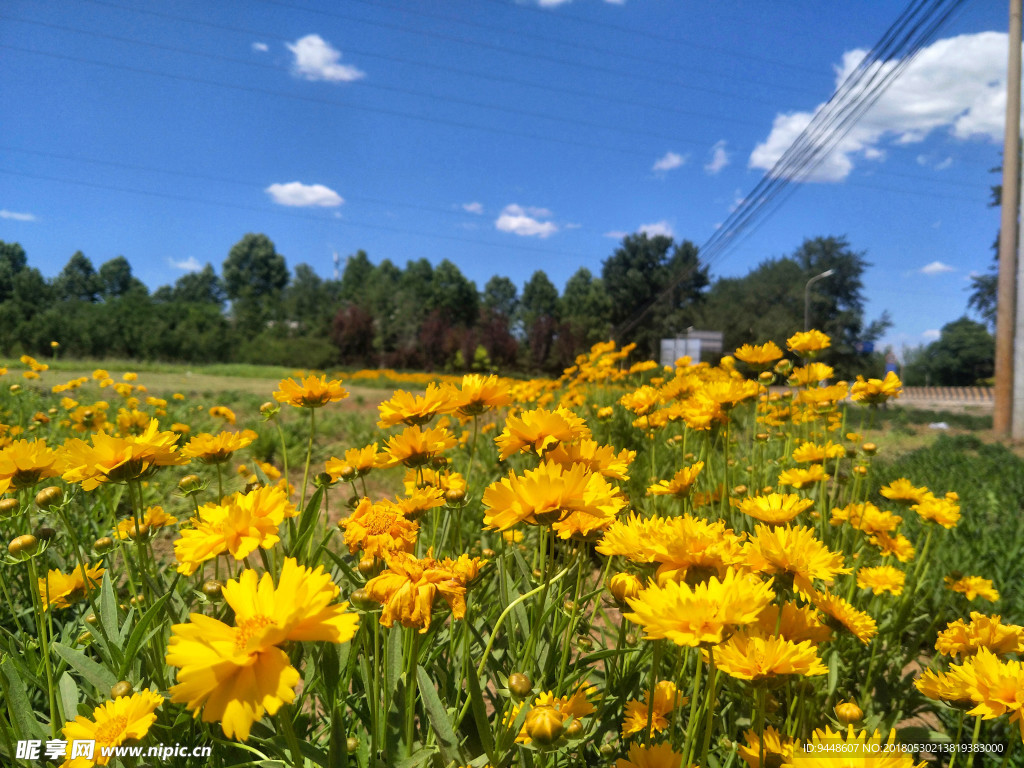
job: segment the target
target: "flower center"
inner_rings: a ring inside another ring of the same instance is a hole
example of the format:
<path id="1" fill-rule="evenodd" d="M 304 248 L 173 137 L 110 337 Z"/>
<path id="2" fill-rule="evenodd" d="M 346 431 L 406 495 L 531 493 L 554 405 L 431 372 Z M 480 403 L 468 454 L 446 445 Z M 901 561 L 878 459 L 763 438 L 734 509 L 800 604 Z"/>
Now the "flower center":
<path id="1" fill-rule="evenodd" d="M 379 535 L 387 532 L 397 519 L 398 515 L 394 511 L 388 510 L 384 511 L 374 510 L 368 517 L 365 523 L 368 535 Z"/>
<path id="2" fill-rule="evenodd" d="M 251 618 L 244 620 L 236 627 L 235 634 L 235 651 L 241 653 L 246 651 L 250 639 L 265 627 L 274 623 L 271 618 L 261 614 L 259 614 Z"/>
<path id="3" fill-rule="evenodd" d="M 119 715 L 98 726 L 95 736 L 95 740 L 101 745 L 111 746 L 119 744 L 122 740 L 128 724 L 128 720 L 124 715 Z"/>

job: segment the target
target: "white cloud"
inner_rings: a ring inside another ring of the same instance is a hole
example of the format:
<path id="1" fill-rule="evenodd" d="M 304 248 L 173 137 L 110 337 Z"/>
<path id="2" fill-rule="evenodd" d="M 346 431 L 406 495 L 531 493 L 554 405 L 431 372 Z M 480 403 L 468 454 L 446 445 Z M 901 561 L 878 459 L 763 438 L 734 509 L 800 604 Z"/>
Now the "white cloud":
<path id="1" fill-rule="evenodd" d="M 544 218 L 548 218 L 552 215 L 550 211 L 543 208 L 523 207 L 513 203 L 505 207 L 495 222 L 495 227 L 500 231 L 507 232 L 522 236 L 534 236 L 542 238 L 546 238 L 558 231 L 558 227 L 553 221 L 540 221 Z"/>
<path id="2" fill-rule="evenodd" d="M 604 237 L 613 239 L 617 240 L 621 240 L 630 234 L 624 231 L 616 230 L 612 230 L 604 233 Z"/>
<path id="3" fill-rule="evenodd" d="M 292 69 L 296 76 L 313 81 L 322 80 L 332 82 L 350 82 L 364 78 L 366 73 L 353 66 L 340 64 L 341 52 L 335 49 L 317 34 L 310 34 L 292 43 L 286 43 L 286 47 L 294 54 Z"/>
<path id="4" fill-rule="evenodd" d="M 33 222 L 37 221 L 37 217 L 34 214 L 26 212 L 18 212 L 2 209 L 0 212 L 0 219 L 5 219 L 26 222 Z"/>
<path id="5" fill-rule="evenodd" d="M 652 167 L 652 171 L 662 173 L 681 167 L 686 162 L 687 158 L 669 150 L 667 153 L 656 161 Z"/>
<path id="6" fill-rule="evenodd" d="M 711 175 L 715 175 L 729 164 L 729 154 L 726 150 L 726 140 L 720 140 L 713 145 L 711 152 L 711 157 L 704 167 L 704 170 Z"/>
<path id="7" fill-rule="evenodd" d="M 265 43 L 261 42 L 253 42 L 251 46 L 253 51 L 260 52 L 266 52 L 269 50 L 269 46 Z"/>
<path id="8" fill-rule="evenodd" d="M 571 2 L 573 0 L 537 0 L 538 5 L 543 8 L 554 8 L 567 3 Z"/>
<path id="9" fill-rule="evenodd" d="M 926 341 L 932 341 L 936 340 L 940 338 L 941 334 L 940 330 L 936 329 L 930 329 L 924 331 L 921 335 L 922 339 Z"/>
<path id="10" fill-rule="evenodd" d="M 475 202 L 466 203 L 462 204 L 463 210 L 469 213 L 480 215 L 483 214 L 483 206 L 481 203 L 473 201 Z"/>
<path id="11" fill-rule="evenodd" d="M 647 235 L 649 237 L 661 236 L 674 237 L 674 233 L 670 224 L 665 220 L 641 225 L 637 230 L 638 233 Z"/>
<path id="12" fill-rule="evenodd" d="M 169 259 L 171 266 L 177 269 L 190 272 L 200 271 L 203 267 L 194 256 L 191 256 L 182 261 L 176 261 L 173 259 Z"/>
<path id="13" fill-rule="evenodd" d="M 296 207 L 308 207 L 312 206 L 325 207 L 335 207 L 344 204 L 344 199 L 333 190 L 321 184 L 315 184 L 307 185 L 296 181 L 283 184 L 279 183 L 271 184 L 265 190 L 275 202 L 281 205 Z"/>
<path id="14" fill-rule="evenodd" d="M 930 275 L 934 275 L 956 271 L 955 268 L 940 261 L 936 260 L 926 265 L 918 270 L 921 274 Z"/>
<path id="15" fill-rule="evenodd" d="M 898 146 L 922 142 L 932 131 L 943 130 L 956 139 L 964 140 L 979 137 L 1000 141 L 1002 137 L 1005 108 L 1006 75 L 1005 70 L 1006 33 L 983 32 L 940 40 L 923 49 L 824 160 L 805 180 L 820 182 L 839 182 L 848 176 L 858 158 L 881 159 L 885 141 Z M 813 112 L 795 112 L 776 115 L 770 135 L 753 150 L 749 159 L 749 167 L 769 170 L 811 121 Z M 837 87 L 853 71 L 866 54 L 862 49 L 845 52 L 835 74 Z M 895 60 L 875 65 L 871 74 L 881 76 L 896 66 Z"/>

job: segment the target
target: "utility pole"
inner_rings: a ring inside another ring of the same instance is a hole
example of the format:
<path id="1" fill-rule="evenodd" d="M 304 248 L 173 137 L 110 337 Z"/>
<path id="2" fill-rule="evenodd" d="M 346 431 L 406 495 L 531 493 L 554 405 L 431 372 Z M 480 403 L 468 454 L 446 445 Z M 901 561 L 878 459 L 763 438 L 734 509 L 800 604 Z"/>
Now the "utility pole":
<path id="1" fill-rule="evenodd" d="M 1015 378 L 1015 331 L 1021 324 L 1016 298 L 1016 288 L 1019 281 L 1017 256 L 1020 185 L 1020 123 L 1021 89 L 1022 0 L 1010 0 L 1006 119 L 1004 141 L 997 306 L 993 427 L 996 435 L 1007 436 L 1024 430 L 1024 411 L 1015 419 L 1016 402 L 1024 409 L 1024 397 L 1015 392 L 1018 387 L 1024 388 L 1024 371 L 1018 370 Z M 1024 340 L 1024 328 L 1020 336 Z"/>

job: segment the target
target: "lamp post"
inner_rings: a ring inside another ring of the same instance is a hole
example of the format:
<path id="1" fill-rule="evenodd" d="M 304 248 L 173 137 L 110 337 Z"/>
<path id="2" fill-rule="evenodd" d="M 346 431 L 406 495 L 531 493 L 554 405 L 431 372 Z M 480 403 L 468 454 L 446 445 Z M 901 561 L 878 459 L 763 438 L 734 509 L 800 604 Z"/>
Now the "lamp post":
<path id="1" fill-rule="evenodd" d="M 835 273 L 835 269 L 829 269 L 809 279 L 806 284 L 805 289 L 805 298 L 804 329 L 805 332 L 809 330 L 809 320 L 810 288 L 813 283 L 831 276 Z"/>

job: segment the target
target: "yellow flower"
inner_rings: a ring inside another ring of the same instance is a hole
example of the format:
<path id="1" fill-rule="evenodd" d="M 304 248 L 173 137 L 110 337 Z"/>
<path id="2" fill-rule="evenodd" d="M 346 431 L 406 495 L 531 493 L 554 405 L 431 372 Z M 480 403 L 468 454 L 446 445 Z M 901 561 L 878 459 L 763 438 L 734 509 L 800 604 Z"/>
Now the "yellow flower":
<path id="1" fill-rule="evenodd" d="M 298 565 L 294 558 L 286 558 L 276 588 L 269 572 L 261 576 L 249 569 L 223 587 L 223 597 L 234 613 L 234 627 L 202 614 L 191 614 L 189 623 L 173 625 L 166 658 L 167 665 L 180 668 L 176 684 L 170 688 L 172 702 L 183 703 L 197 714 L 201 707 L 204 722 L 220 721 L 226 737 L 247 741 L 252 724 L 266 713 L 275 714 L 281 705 L 293 701 L 300 676 L 280 645 L 288 641 L 346 643 L 356 632 L 359 617 L 346 611 L 348 603 L 332 604 L 340 591 L 320 565 L 314 570 Z"/>
<path id="2" fill-rule="evenodd" d="M 436 455 L 455 446 L 457 439 L 443 427 L 439 426 L 424 430 L 419 426 L 406 427 L 403 432 L 388 439 L 385 448 L 386 457 L 381 462 L 381 467 L 390 467 L 401 463 L 408 467 L 417 467 L 427 463 Z"/>
<path id="3" fill-rule="evenodd" d="M 529 744 L 534 740 L 540 745 L 542 737 L 562 732 L 557 726 L 564 726 L 574 719 L 584 717 L 594 713 L 595 709 L 588 699 L 596 689 L 582 682 L 575 692 L 568 696 L 556 697 L 552 691 L 543 692 L 534 699 L 526 722 L 530 722 L 532 717 L 534 724 L 540 728 L 529 729 L 525 723 L 516 738 L 516 743 Z M 515 706 L 504 720 L 506 725 L 515 721 L 522 707 L 522 703 Z M 553 742 L 545 741 L 545 746 Z"/>
<path id="4" fill-rule="evenodd" d="M 427 467 L 423 468 L 407 470 L 403 483 L 405 492 L 409 496 L 413 496 L 419 489 L 439 489 L 443 495 L 451 490 L 466 492 L 466 481 L 462 474 L 448 469 L 440 471 Z"/>
<path id="5" fill-rule="evenodd" d="M 834 375 L 834 369 L 824 364 L 815 362 L 801 367 L 794 368 L 790 375 L 789 383 L 792 385 L 798 385 L 806 387 L 818 386 L 820 383 L 829 379 Z"/>
<path id="6" fill-rule="evenodd" d="M 626 702 L 624 719 L 621 728 L 621 734 L 624 739 L 635 733 L 647 731 L 648 717 L 652 718 L 650 735 L 666 730 L 670 724 L 668 716 L 676 707 L 685 705 L 688 701 L 671 681 L 663 680 L 655 684 L 653 704 L 646 703 L 649 695 L 646 691 L 642 700 L 633 699 Z"/>
<path id="7" fill-rule="evenodd" d="M 278 528 L 285 518 L 296 516 L 297 511 L 284 490 L 275 486 L 262 486 L 246 494 L 234 494 L 219 504 L 207 504 L 200 508 L 193 528 L 183 530 L 179 539 L 174 542 L 175 557 L 179 564 L 177 570 L 184 575 L 190 575 L 204 562 L 228 551 L 237 560 L 241 560 L 258 548 L 269 549 L 279 542 Z"/>
<path id="8" fill-rule="evenodd" d="M 785 737 L 772 726 L 767 726 L 764 730 L 764 746 L 765 766 L 774 766 L 783 764 L 791 760 L 793 756 L 794 741 L 790 738 Z M 760 768 L 761 739 L 755 730 L 747 730 L 744 734 L 746 746 L 738 746 L 738 754 L 747 764 L 748 768 Z"/>
<path id="9" fill-rule="evenodd" d="M 962 710 L 969 709 L 973 704 L 971 696 L 971 689 L 974 683 L 973 658 L 968 658 L 963 665 L 952 665 L 947 673 L 936 672 L 929 669 L 924 670 L 919 678 L 914 680 L 915 687 L 925 696 L 936 701 L 943 701 Z"/>
<path id="10" fill-rule="evenodd" d="M 121 407 L 116 418 L 119 432 L 123 434 L 139 434 L 145 430 L 152 419 L 148 413 L 141 412 L 136 409 L 129 410 Z"/>
<path id="11" fill-rule="evenodd" d="M 585 534 L 609 526 L 627 501 L 600 475 L 589 472 L 582 464 L 573 464 L 567 469 L 552 461 L 546 461 L 534 470 L 527 470 L 521 478 L 510 471 L 508 477 L 491 484 L 484 492 L 482 503 L 486 509 L 484 519 L 485 526 L 495 530 L 505 530 L 521 522 L 533 525 L 549 525 L 565 539 L 575 533 Z"/>
<path id="12" fill-rule="evenodd" d="M 395 551 L 411 552 L 415 544 L 419 529 L 418 523 L 407 518 L 400 508 L 389 502 L 374 504 L 367 498 L 363 498 L 349 516 L 338 522 L 345 532 L 345 542 L 352 554 L 361 549 L 367 557 L 385 557 Z"/>
<path id="13" fill-rule="evenodd" d="M 836 575 L 849 573 L 849 569 L 844 567 L 844 559 L 841 553 L 832 552 L 816 538 L 813 530 L 806 527 L 772 527 L 764 525 L 756 525 L 756 534 L 749 542 L 747 553 L 747 564 L 751 569 L 768 574 L 786 574 L 792 577 L 794 588 L 803 595 L 808 596 L 814 592 L 813 581 L 818 580 L 832 586 Z"/>
<path id="14" fill-rule="evenodd" d="M 734 356 L 743 362 L 756 368 L 764 368 L 782 357 L 783 352 L 773 341 L 769 341 L 760 345 L 744 344 L 735 351 Z"/>
<path id="15" fill-rule="evenodd" d="M 234 452 L 250 445 L 258 436 L 254 431 L 246 429 L 240 432 L 221 432 L 216 435 L 208 433 L 201 433 L 193 436 L 181 451 L 182 456 L 190 459 L 194 458 L 205 464 L 220 464 L 228 461 Z"/>
<path id="16" fill-rule="evenodd" d="M 895 372 L 889 371 L 883 380 L 873 378 L 866 380 L 861 376 L 857 375 L 857 380 L 851 387 L 851 399 L 855 401 L 875 405 L 883 403 L 892 398 L 898 398 L 902 392 L 902 383 Z"/>
<path id="17" fill-rule="evenodd" d="M 791 468 L 780 473 L 778 479 L 778 485 L 792 486 L 797 489 L 801 489 L 805 486 L 811 485 L 828 480 L 830 476 L 824 472 L 824 467 L 820 464 L 814 464 L 807 468 Z"/>
<path id="18" fill-rule="evenodd" d="M 346 451 L 343 459 L 332 457 L 326 461 L 325 471 L 335 480 L 341 479 L 346 481 L 350 481 L 368 474 L 371 470 L 380 465 L 385 458 L 384 454 L 378 453 L 378 444 L 375 442 L 363 448 L 353 448 Z"/>
<path id="19" fill-rule="evenodd" d="M 449 404 L 452 410 L 464 416 L 474 416 L 492 408 L 502 407 L 511 404 L 512 398 L 509 389 L 508 383 L 501 380 L 494 374 L 486 377 L 476 374 L 466 374 L 462 379 L 461 388 L 452 386 L 449 391 Z"/>
<path id="20" fill-rule="evenodd" d="M 506 421 L 505 428 L 495 441 L 500 451 L 500 458 L 504 460 L 509 456 L 525 448 L 539 456 L 543 455 L 558 443 L 568 443 L 591 437 L 590 430 L 579 416 L 567 409 L 560 407 L 551 412 L 542 408 L 524 412 L 518 416 L 510 416 Z"/>
<path id="21" fill-rule="evenodd" d="M 626 600 L 634 612 L 623 615 L 628 619 L 644 627 L 648 639 L 669 639 L 677 644 L 694 647 L 706 643 L 720 643 L 727 629 L 754 622 L 774 596 L 770 583 L 763 583 L 753 575 L 740 574 L 730 569 L 722 581 L 714 577 L 691 588 L 688 584 L 670 581 L 661 586 L 653 584 L 640 592 L 636 599 Z"/>
<path id="22" fill-rule="evenodd" d="M 845 455 L 846 451 L 845 447 L 840 444 L 835 444 L 830 440 L 825 445 L 821 445 L 811 442 L 803 442 L 792 454 L 794 461 L 801 463 L 821 463 L 828 459 L 841 458 Z"/>
<path id="23" fill-rule="evenodd" d="M 949 530 L 956 525 L 960 517 L 960 508 L 955 499 L 949 498 L 938 498 L 930 493 L 919 502 L 911 507 L 923 521 L 934 522 Z"/>
<path id="24" fill-rule="evenodd" d="M 945 584 L 950 590 L 964 594 L 969 601 L 981 597 L 991 602 L 999 601 L 999 592 L 994 588 L 991 580 L 976 576 L 967 576 L 957 579 L 950 577 L 945 577 Z"/>
<path id="25" fill-rule="evenodd" d="M 892 566 L 883 565 L 881 566 L 861 568 L 857 573 L 857 586 L 862 589 L 870 589 L 876 595 L 888 592 L 894 595 L 901 595 L 905 581 L 905 573 Z"/>
<path id="26" fill-rule="evenodd" d="M 763 636 L 778 635 L 795 643 L 810 641 L 817 645 L 828 641 L 832 638 L 832 631 L 821 621 L 817 610 L 808 606 L 800 606 L 791 602 L 785 602 L 782 607 L 782 616 L 780 621 L 778 605 L 769 605 L 758 617 L 756 628 Z"/>
<path id="27" fill-rule="evenodd" d="M 161 506 L 154 506 L 146 509 L 142 518 L 142 525 L 148 526 L 151 531 L 178 523 L 178 518 L 166 514 Z M 115 531 L 115 536 L 121 540 L 130 539 L 137 529 L 135 517 L 131 517 L 119 522 Z"/>
<path id="28" fill-rule="evenodd" d="M 879 493 L 884 497 L 893 501 L 904 504 L 908 506 L 912 504 L 919 504 L 926 498 L 929 493 L 927 487 L 914 487 L 910 481 L 905 478 L 900 478 L 879 489 Z"/>
<path id="29" fill-rule="evenodd" d="M 804 354 L 817 352 L 827 348 L 831 345 L 830 338 L 825 334 L 817 330 L 812 330 L 805 332 L 799 332 L 790 337 L 787 341 L 787 348 L 791 351 Z"/>
<path id="30" fill-rule="evenodd" d="M 870 615 L 853 607 L 850 603 L 840 597 L 827 592 L 821 593 L 815 592 L 813 596 L 815 606 L 842 627 L 859 639 L 862 643 L 867 644 L 877 633 L 877 623 Z"/>
<path id="31" fill-rule="evenodd" d="M 862 531 L 870 536 L 881 532 L 892 533 L 902 521 L 901 517 L 888 511 L 883 511 L 869 501 L 862 503 L 852 503 L 843 508 L 833 508 L 830 521 L 832 526 L 838 526 L 847 521 L 853 528 Z"/>
<path id="32" fill-rule="evenodd" d="M 681 468 L 670 481 L 662 480 L 647 488 L 647 495 L 671 495 L 679 497 L 687 496 L 705 465 L 703 461 L 699 461 L 690 466 Z"/>
<path id="33" fill-rule="evenodd" d="M 1009 723 L 1018 722 L 1022 740 L 1024 739 L 1024 668 L 1021 662 L 1016 660 L 1002 661 L 988 649 L 981 648 L 973 659 L 973 683 L 970 689 L 971 699 L 977 705 L 966 714 L 973 716 L 979 716 L 987 720 L 1010 714 Z"/>
<path id="34" fill-rule="evenodd" d="M 311 375 L 298 381 L 292 378 L 284 379 L 279 382 L 279 389 L 272 394 L 278 402 L 289 404 L 296 407 L 317 408 L 348 397 L 349 393 L 341 385 L 341 380 L 334 380 L 328 381 L 325 376 L 318 377 Z"/>
<path id="35" fill-rule="evenodd" d="M 51 569 L 45 578 L 38 578 L 38 588 L 44 611 L 53 606 L 60 608 L 67 608 L 73 603 L 85 599 L 88 593 L 97 589 L 106 570 L 98 564 L 93 566 L 86 566 L 84 579 L 81 567 L 75 567 L 67 575 L 57 569 Z"/>
<path id="36" fill-rule="evenodd" d="M 869 542 L 873 545 L 879 547 L 880 551 L 883 556 L 893 555 L 901 562 L 906 563 L 913 559 L 916 553 L 912 543 L 902 534 L 892 537 L 885 530 L 881 530 L 869 538 Z"/>
<path id="37" fill-rule="evenodd" d="M 554 461 L 566 467 L 572 464 L 583 464 L 590 472 L 595 472 L 607 477 L 623 481 L 629 481 L 629 467 L 636 455 L 635 451 L 624 449 L 616 454 L 615 449 L 608 445 L 602 445 L 591 439 L 585 439 L 572 443 L 559 443 L 544 456 L 546 460 Z"/>
<path id="38" fill-rule="evenodd" d="M 865 731 L 857 733 L 851 724 L 845 732 L 834 732 L 827 726 L 814 732 L 811 740 L 802 746 L 795 746 L 789 761 L 782 764 L 782 768 L 924 768 L 924 763 L 915 764 L 911 753 L 901 751 L 893 746 L 896 742 L 896 730 L 890 731 L 887 741 L 883 742 L 881 732 L 875 731 L 872 735 Z M 883 744 L 890 748 L 884 749 Z"/>
<path id="39" fill-rule="evenodd" d="M 421 426 L 429 422 L 440 413 L 447 413 L 450 409 L 450 391 L 448 387 L 429 383 L 423 395 L 415 395 L 402 390 L 396 390 L 391 399 L 381 402 L 378 407 L 381 419 L 378 423 L 379 428 L 387 428 L 402 423 L 411 426 Z"/>
<path id="40" fill-rule="evenodd" d="M 221 418 L 233 426 L 236 422 L 236 415 L 229 407 L 217 405 L 219 406 L 214 406 L 209 409 L 209 415 L 214 418 Z"/>
<path id="41" fill-rule="evenodd" d="M 365 587 L 368 597 L 383 605 L 380 623 L 390 628 L 397 619 L 405 627 L 418 628 L 421 633 L 427 633 L 431 622 L 434 601 L 438 594 L 449 604 L 454 619 L 463 619 L 466 609 L 465 596 L 467 585 L 475 579 L 485 561 L 463 555 L 457 560 L 446 559 L 439 561 L 429 556 L 420 560 L 405 552 L 395 552 L 388 559 L 388 569 L 369 581 Z"/>
<path id="42" fill-rule="evenodd" d="M 772 683 L 779 675 L 794 675 L 815 676 L 825 674 L 829 671 L 822 663 L 812 642 L 808 640 L 798 643 L 777 636 L 761 637 L 740 631 L 715 648 L 715 662 L 717 667 L 732 677 L 757 683 Z"/>
<path id="43" fill-rule="evenodd" d="M 48 447 L 45 440 L 37 439 L 35 440 L 16 440 L 0 449 L 0 494 L 9 489 L 20 490 L 36 485 L 40 480 L 58 475 L 59 453 Z"/>
<path id="44" fill-rule="evenodd" d="M 164 697 L 154 690 L 147 689 L 128 696 L 122 696 L 94 708 L 92 720 L 80 715 L 73 721 L 66 723 L 62 730 L 64 738 L 68 743 L 65 754 L 70 754 L 72 741 L 81 740 L 95 741 L 92 760 L 82 756 L 64 761 L 61 768 L 88 768 L 94 765 L 108 765 L 111 757 L 103 754 L 103 748 L 117 747 L 129 740 L 138 740 L 146 736 L 150 728 L 157 719 L 155 711 L 164 701 Z"/>
<path id="45" fill-rule="evenodd" d="M 624 395 L 620 398 L 619 403 L 638 416 L 644 416 L 656 409 L 662 402 L 660 390 L 646 385 Z"/>
<path id="46" fill-rule="evenodd" d="M 105 482 L 126 482 L 139 477 L 153 467 L 185 464 L 186 460 L 178 454 L 176 445 L 177 437 L 173 432 L 159 432 L 158 422 L 153 419 L 142 434 L 117 437 L 102 433 L 92 434 L 91 445 L 80 439 L 67 440 L 60 451 L 61 461 L 64 468 L 63 479 L 68 482 L 80 482 L 84 491 L 92 490 Z"/>
<path id="47" fill-rule="evenodd" d="M 659 744 L 643 746 L 635 743 L 630 746 L 627 758 L 617 760 L 614 768 L 681 768 L 683 755 L 674 751 L 670 742 L 664 742 Z"/>
<path id="48" fill-rule="evenodd" d="M 785 494 L 771 493 L 766 495 L 750 497 L 742 499 L 739 504 L 740 511 L 760 521 L 774 525 L 788 523 L 801 513 L 814 505 L 813 499 L 805 499 L 795 494 Z"/>
<path id="49" fill-rule="evenodd" d="M 1000 615 L 988 616 L 973 610 L 970 614 L 971 622 L 965 623 L 961 618 L 948 624 L 946 629 L 939 633 L 935 646 L 938 652 L 952 656 L 972 656 L 982 648 L 1000 656 L 1008 654 L 1024 652 L 1024 627 L 1010 624 L 1002 625 Z"/>

